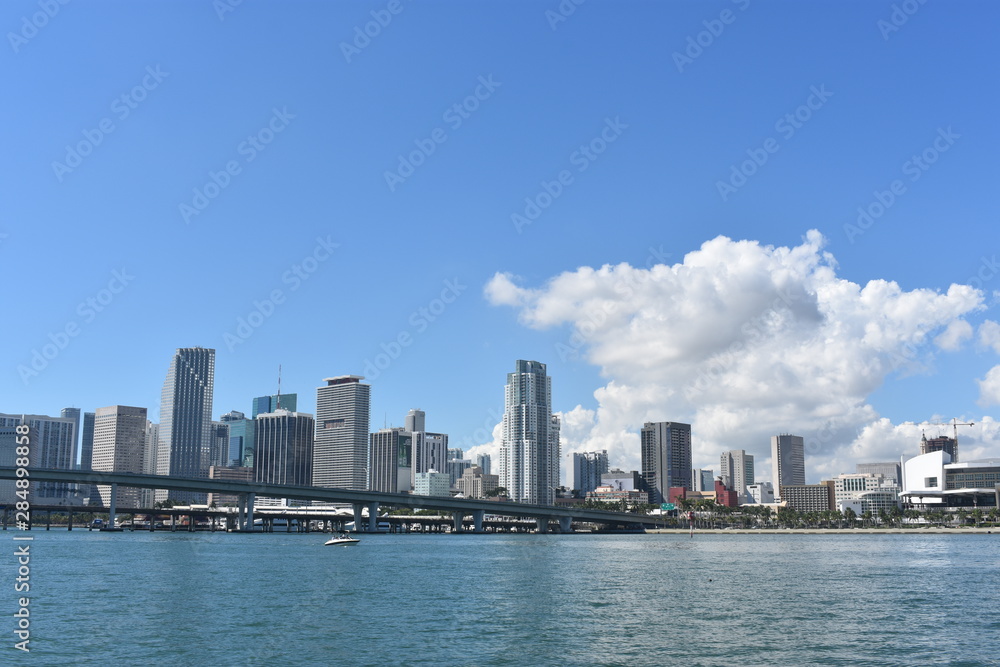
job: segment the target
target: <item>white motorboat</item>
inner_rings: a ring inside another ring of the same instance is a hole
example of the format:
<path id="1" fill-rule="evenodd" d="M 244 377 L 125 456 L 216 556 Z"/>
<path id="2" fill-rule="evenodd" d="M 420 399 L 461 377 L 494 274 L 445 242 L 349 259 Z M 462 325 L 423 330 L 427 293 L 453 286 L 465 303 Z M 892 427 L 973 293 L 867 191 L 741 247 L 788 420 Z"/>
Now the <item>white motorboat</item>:
<path id="1" fill-rule="evenodd" d="M 348 535 L 344 534 L 340 534 L 332 538 L 325 542 L 325 546 L 349 546 L 356 545 L 360 543 L 359 539 L 352 538 Z"/>

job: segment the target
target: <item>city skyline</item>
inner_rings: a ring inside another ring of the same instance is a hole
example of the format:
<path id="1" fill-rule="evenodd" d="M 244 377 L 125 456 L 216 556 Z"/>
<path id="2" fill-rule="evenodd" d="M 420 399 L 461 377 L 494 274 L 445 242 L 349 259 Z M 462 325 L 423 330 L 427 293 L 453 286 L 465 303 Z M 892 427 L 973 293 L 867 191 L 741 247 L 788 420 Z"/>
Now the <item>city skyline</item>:
<path id="1" fill-rule="evenodd" d="M 557 22 L 532 3 L 433 4 L 401 13 L 363 48 L 343 50 L 372 19 L 371 10 L 346 3 L 307 6 L 302 15 L 279 5 L 237 6 L 220 16 L 209 3 L 152 3 L 61 12 L 7 52 L 11 85 L 34 92 L 23 105 L 4 109 L 0 132 L 15 159 L 0 167 L 10 193 L 0 223 L 0 255 L 24 305 L 17 326 L 5 329 L 0 405 L 8 412 L 57 412 L 65 406 L 145 405 L 155 422 L 163 360 L 179 345 L 217 349 L 216 415 L 235 409 L 251 414 L 245 397 L 275 394 L 280 365 L 283 385 L 297 389 L 305 412 L 316 413 L 312 388 L 327 375 L 362 374 L 373 387 L 370 428 L 419 404 L 465 450 L 495 451 L 503 400 L 494 380 L 517 357 L 542 360 L 559 383 L 551 409 L 562 417 L 563 470 L 572 451 L 607 451 L 614 465 L 637 470 L 641 423 L 669 418 L 693 424 L 695 467 L 715 466 L 723 450 L 744 449 L 767 471 L 769 436 L 788 431 L 805 437 L 809 481 L 909 452 L 914 438 L 952 434 L 929 422 L 976 422 L 960 434 L 963 460 L 997 455 L 1000 438 L 1000 316 L 996 314 L 997 212 L 992 177 L 1000 132 L 990 113 L 998 6 L 974 2 L 920 9 L 903 24 L 891 24 L 892 8 L 874 3 L 649 3 L 639 15 L 593 0 Z M 12 35 L 40 9 L 13 2 L 0 9 Z M 95 48 L 87 37 L 110 29 L 120 36 Z M 296 40 L 274 40 L 274 32 L 295 31 Z M 429 34 L 442 48 L 424 49 Z"/>

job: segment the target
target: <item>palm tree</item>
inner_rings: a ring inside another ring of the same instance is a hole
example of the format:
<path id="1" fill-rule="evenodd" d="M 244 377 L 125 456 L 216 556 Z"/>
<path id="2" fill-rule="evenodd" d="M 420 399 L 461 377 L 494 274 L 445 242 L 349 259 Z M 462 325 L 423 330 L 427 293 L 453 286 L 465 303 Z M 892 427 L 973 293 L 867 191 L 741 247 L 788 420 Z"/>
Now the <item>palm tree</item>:
<path id="1" fill-rule="evenodd" d="M 857 515 L 853 508 L 846 507 L 843 512 L 844 519 L 848 522 L 849 527 L 854 527 Z"/>

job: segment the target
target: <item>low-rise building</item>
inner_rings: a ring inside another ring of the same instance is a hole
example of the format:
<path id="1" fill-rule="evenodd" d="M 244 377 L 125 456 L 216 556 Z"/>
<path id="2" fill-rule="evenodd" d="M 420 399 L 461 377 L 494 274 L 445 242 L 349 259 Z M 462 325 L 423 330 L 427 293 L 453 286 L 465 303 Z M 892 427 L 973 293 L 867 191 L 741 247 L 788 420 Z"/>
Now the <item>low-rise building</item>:
<path id="1" fill-rule="evenodd" d="M 415 473 L 413 495 L 446 497 L 450 497 L 451 477 L 449 473 L 442 473 L 433 470 L 426 472 Z"/>
<path id="2" fill-rule="evenodd" d="M 785 484 L 780 486 L 781 501 L 788 507 L 801 512 L 816 512 L 827 511 L 836 509 L 835 500 L 834 485 L 833 481 L 825 481 L 818 484 L 789 485 Z"/>
<path id="3" fill-rule="evenodd" d="M 880 510 L 887 510 L 900 507 L 899 494 L 900 490 L 894 479 L 888 479 L 881 474 L 861 473 L 862 474 L 843 474 L 834 480 L 836 509 L 843 511 L 849 506 L 857 515 L 869 512 L 876 516 Z"/>

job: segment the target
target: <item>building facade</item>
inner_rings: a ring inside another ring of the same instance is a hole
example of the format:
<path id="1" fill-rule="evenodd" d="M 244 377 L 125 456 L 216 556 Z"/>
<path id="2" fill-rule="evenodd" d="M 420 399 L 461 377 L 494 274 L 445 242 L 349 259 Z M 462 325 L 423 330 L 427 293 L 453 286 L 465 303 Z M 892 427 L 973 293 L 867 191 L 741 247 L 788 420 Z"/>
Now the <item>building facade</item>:
<path id="1" fill-rule="evenodd" d="M 771 437 L 772 469 L 772 482 L 776 494 L 783 500 L 781 489 L 784 485 L 791 485 L 800 486 L 805 485 L 804 442 L 803 437 L 787 434 L 782 434 Z"/>
<path id="2" fill-rule="evenodd" d="M 856 474 L 872 474 L 881 475 L 887 479 L 893 480 L 897 485 L 901 485 L 902 478 L 901 473 L 901 464 L 898 462 L 884 462 L 862 463 L 856 464 Z"/>
<path id="3" fill-rule="evenodd" d="M 413 464 L 412 469 L 414 473 L 427 472 L 431 470 L 442 471 L 447 470 L 448 456 L 448 435 L 440 433 L 430 433 L 423 431 L 412 431 L 413 449 Z M 425 425 L 422 417 L 418 420 L 411 420 L 408 415 L 407 422 L 420 426 Z M 413 484 L 412 478 L 409 484 Z"/>
<path id="4" fill-rule="evenodd" d="M 650 502 L 657 504 L 666 502 L 671 487 L 678 487 L 690 490 L 692 485 L 690 476 L 692 455 L 691 432 L 690 424 L 675 422 L 646 422 L 641 431 L 641 456 L 642 474 Z"/>
<path id="5" fill-rule="evenodd" d="M 900 488 L 894 479 L 888 479 L 881 474 L 863 473 L 843 474 L 834 479 L 836 508 L 841 511 L 849 507 L 859 515 L 869 511 L 876 516 L 881 509 L 886 511 L 900 506 L 899 494 Z"/>
<path id="6" fill-rule="evenodd" d="M 115 472 L 143 473 L 146 447 L 147 419 L 147 408 L 116 405 L 100 408 L 95 411 L 93 464 L 94 471 Z M 118 485 L 116 503 L 118 508 L 137 508 L 142 507 L 143 496 L 142 489 Z M 111 500 L 111 485 L 97 485 L 103 507 L 109 507 Z"/>
<path id="7" fill-rule="evenodd" d="M 750 497 L 752 504 L 774 504 L 775 498 L 773 487 L 770 482 L 758 482 L 747 487 L 747 492 Z"/>
<path id="8" fill-rule="evenodd" d="M 370 434 L 370 472 L 369 489 L 373 491 L 396 493 L 405 493 L 410 491 L 413 477 L 413 434 L 403 428 L 395 427 L 380 430 Z"/>
<path id="9" fill-rule="evenodd" d="M 362 383 L 363 376 L 348 375 L 324 379 L 325 385 L 317 389 L 316 431 L 313 462 L 313 484 L 320 487 L 353 490 L 366 490 L 368 461 L 370 406 L 370 385 Z"/>
<path id="10" fill-rule="evenodd" d="M 603 450 L 599 452 L 586 452 L 572 453 L 573 471 L 572 488 L 585 497 L 587 492 L 595 490 L 602 482 L 601 477 L 609 471 L 609 463 L 607 451 Z"/>
<path id="11" fill-rule="evenodd" d="M 435 471 L 416 473 L 413 494 L 423 496 L 450 497 L 451 482 L 448 474 Z"/>
<path id="12" fill-rule="evenodd" d="M 920 454 L 925 454 L 940 451 L 948 453 L 953 463 L 958 462 L 958 443 L 956 439 L 944 436 L 928 439 L 923 434 L 920 445 Z"/>
<path id="13" fill-rule="evenodd" d="M 836 509 L 833 483 L 825 483 L 806 485 L 793 485 L 787 484 L 783 486 L 781 500 L 786 506 L 801 512 L 822 512 Z"/>
<path id="14" fill-rule="evenodd" d="M 739 495 L 741 501 L 748 500 L 747 487 L 755 483 L 754 468 L 754 457 L 743 450 L 731 450 L 723 453 L 720 458 L 722 482 L 730 489 Z"/>
<path id="15" fill-rule="evenodd" d="M 284 409 L 294 413 L 297 411 L 297 393 L 285 394 L 257 397 L 252 400 L 252 413 L 251 418 L 256 419 L 259 414 L 273 413 L 280 409 Z"/>
<path id="16" fill-rule="evenodd" d="M 74 470 L 76 466 L 77 423 L 74 418 L 53 417 L 45 415 L 13 414 L 0 414 L 0 426 L 10 429 L 10 438 L 5 440 L 4 447 L 10 450 L 3 458 L 10 460 L 9 466 L 15 466 L 15 440 L 14 429 L 21 424 L 29 426 L 29 467 L 63 470 Z M 55 505 L 78 504 L 78 494 L 74 484 L 63 482 L 31 482 L 29 488 L 33 503 Z M 13 493 L 15 481 L 0 483 L 0 489 L 7 488 Z M 0 492 L 3 497 L 7 494 Z"/>
<path id="17" fill-rule="evenodd" d="M 312 465 L 314 453 L 315 420 L 311 414 L 294 412 L 282 409 L 272 413 L 261 413 L 254 421 L 254 481 L 259 483 L 310 486 L 314 483 Z"/>
<path id="18" fill-rule="evenodd" d="M 196 478 L 207 478 L 210 465 L 212 445 L 212 410 L 214 387 L 215 350 L 210 348 L 177 348 L 172 358 L 161 393 L 159 441 L 157 452 L 157 474 Z M 205 504 L 206 493 L 157 490 L 155 496 L 158 501 L 170 499 L 177 502 Z"/>
<path id="19" fill-rule="evenodd" d="M 491 496 L 497 489 L 499 485 L 499 476 L 485 473 L 481 467 L 474 465 L 465 471 L 456 484 L 458 491 L 467 498 L 486 498 Z"/>
<path id="20" fill-rule="evenodd" d="M 555 490 L 559 485 L 559 421 L 552 413 L 551 378 L 547 375 L 546 364 L 535 361 L 516 360 L 514 372 L 508 374 L 505 389 L 505 411 L 503 417 L 499 467 L 501 486 L 505 487 L 512 501 L 543 505 L 554 505 Z"/>

